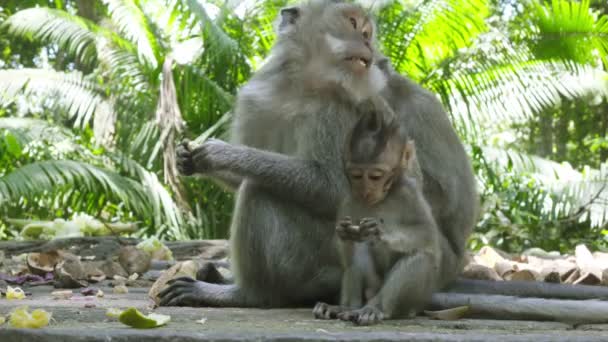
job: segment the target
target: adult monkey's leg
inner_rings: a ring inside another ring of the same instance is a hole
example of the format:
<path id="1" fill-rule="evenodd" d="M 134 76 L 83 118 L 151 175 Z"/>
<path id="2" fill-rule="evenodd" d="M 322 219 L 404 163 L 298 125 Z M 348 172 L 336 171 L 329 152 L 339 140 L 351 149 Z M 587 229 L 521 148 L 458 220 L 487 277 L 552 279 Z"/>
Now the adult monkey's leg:
<path id="1" fill-rule="evenodd" d="M 232 268 L 235 282 L 230 285 L 212 284 L 185 278 L 177 279 L 171 286 L 161 293 L 161 305 L 240 307 L 281 307 L 298 304 L 312 305 L 318 298 L 334 302 L 337 298 L 341 273 L 332 243 L 318 238 L 323 235 L 308 234 L 311 232 L 333 228 L 333 222 L 313 220 L 304 212 L 297 214 L 300 209 L 287 203 L 281 203 L 251 184 L 244 184 L 234 212 L 240 214 L 234 218 L 231 233 Z M 305 225 L 309 231 L 295 231 L 285 226 Z M 271 237 L 274 241 L 264 241 Z M 327 260 L 336 260 L 333 264 Z"/>

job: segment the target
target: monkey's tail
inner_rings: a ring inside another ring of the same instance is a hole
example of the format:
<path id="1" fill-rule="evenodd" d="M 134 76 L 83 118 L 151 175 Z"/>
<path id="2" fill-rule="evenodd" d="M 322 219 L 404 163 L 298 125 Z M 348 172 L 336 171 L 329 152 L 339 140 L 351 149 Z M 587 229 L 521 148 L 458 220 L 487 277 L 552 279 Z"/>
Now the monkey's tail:
<path id="1" fill-rule="evenodd" d="M 496 281 L 459 278 L 446 289 L 444 292 L 478 294 L 487 294 L 511 296 L 524 297 L 549 298 L 562 299 L 576 299 L 580 300 L 587 299 L 608 299 L 608 287 L 581 285 L 560 284 L 530 281 Z"/>

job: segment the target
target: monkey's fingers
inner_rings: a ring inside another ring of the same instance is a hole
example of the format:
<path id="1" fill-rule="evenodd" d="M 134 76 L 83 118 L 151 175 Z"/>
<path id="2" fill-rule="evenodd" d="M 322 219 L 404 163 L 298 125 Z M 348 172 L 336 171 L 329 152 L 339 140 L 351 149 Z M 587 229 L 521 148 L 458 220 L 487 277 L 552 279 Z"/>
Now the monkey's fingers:
<path id="1" fill-rule="evenodd" d="M 338 221 L 338 225 L 343 226 L 348 226 L 352 225 L 352 218 L 349 216 L 347 216 Z"/>
<path id="2" fill-rule="evenodd" d="M 166 283 L 170 285 L 176 282 L 180 281 L 193 283 L 197 281 L 196 280 L 190 277 L 184 276 L 185 277 L 180 277 L 169 280 L 169 281 Z"/>
<path id="3" fill-rule="evenodd" d="M 315 306 L 313 310 L 313 314 L 316 319 L 324 319 L 326 320 L 331 319 L 336 319 L 339 313 L 343 311 L 341 306 L 335 306 L 327 304 L 322 302 L 318 302 Z"/>
<path id="4" fill-rule="evenodd" d="M 379 220 L 375 218 L 368 217 L 360 220 L 359 224 L 362 228 L 367 227 L 369 227 L 378 226 L 380 222 L 379 221 Z"/>

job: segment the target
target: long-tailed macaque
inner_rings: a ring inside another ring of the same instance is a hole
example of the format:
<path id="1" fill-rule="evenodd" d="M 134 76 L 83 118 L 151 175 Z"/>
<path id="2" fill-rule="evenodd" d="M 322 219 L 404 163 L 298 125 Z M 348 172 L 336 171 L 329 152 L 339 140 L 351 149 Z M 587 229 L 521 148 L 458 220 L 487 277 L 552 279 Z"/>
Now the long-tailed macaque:
<path id="1" fill-rule="evenodd" d="M 445 288 L 462 270 L 466 242 L 477 219 L 478 201 L 472 169 L 467 155 L 436 96 L 388 68 L 384 71 L 377 65 L 379 53 L 375 49 L 374 23 L 365 10 L 355 4 L 337 1 L 312 0 L 280 11 L 277 39 L 264 66 L 241 88 L 237 96 L 230 143 L 210 139 L 192 150 L 181 145 L 177 151 L 178 168 L 183 175 L 204 174 L 235 184 L 239 184 L 230 235 L 233 284 L 216 284 L 185 278 L 176 279 L 161 295 L 161 305 L 244 307 L 282 307 L 298 305 L 314 305 L 318 300 L 337 304 L 342 274 L 338 254 L 332 242 L 339 203 L 349 187 L 340 162 L 346 137 L 357 120 L 357 107 L 361 102 L 379 95 L 383 97 L 396 114 L 399 123 L 418 146 L 417 155 L 424 181 L 423 192 L 438 227 L 442 255 L 439 269 L 435 269 L 434 259 L 423 254 L 411 262 L 416 264 L 402 286 L 414 288 L 431 273 L 435 279 L 434 288 Z"/>
<path id="2" fill-rule="evenodd" d="M 313 311 L 316 318 L 331 318 L 335 316 L 344 320 L 350 320 L 359 325 L 368 325 L 380 322 L 384 318 L 415 315 L 427 305 L 433 292 L 437 290 L 435 278 L 441 259 L 441 252 L 439 244 L 439 233 L 429 206 L 422 193 L 422 176 L 416 159 L 414 142 L 401 133 L 400 126 L 389 107 L 364 113 L 350 135 L 344 154 L 344 167 L 351 189 L 350 194 L 342 204 L 338 212 L 339 221 L 336 227 L 337 239 L 343 270 L 340 306 L 332 306 L 319 302 Z M 410 270 L 415 267 L 420 255 L 432 260 L 433 267 L 423 279 L 417 279 L 416 283 L 408 281 Z"/>

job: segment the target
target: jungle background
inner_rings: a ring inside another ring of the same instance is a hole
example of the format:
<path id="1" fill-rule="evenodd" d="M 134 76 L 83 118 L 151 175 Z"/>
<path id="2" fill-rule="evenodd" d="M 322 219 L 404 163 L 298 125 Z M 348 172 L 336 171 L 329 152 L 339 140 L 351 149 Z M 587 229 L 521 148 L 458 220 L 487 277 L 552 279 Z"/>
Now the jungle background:
<path id="1" fill-rule="evenodd" d="M 290 1 L 179 0 L 0 0 L 0 239 L 22 239 L 19 222 L 65 220 L 86 216 L 105 222 L 138 222 L 134 236 L 170 239 L 227 238 L 234 197 L 207 179 L 178 177 L 174 164 L 174 146 L 183 138 L 226 137 L 235 92 L 261 65 L 274 40 L 273 23 L 279 9 Z M 486 244 L 517 253 L 532 246 L 565 252 L 582 242 L 598 250 L 608 250 L 608 30 L 608 3 L 604 0 L 591 1 L 543 0 L 369 0 L 361 2 L 377 17 L 381 50 L 390 57 L 396 69 L 438 95 L 471 156 L 478 181 L 483 211 L 469 246 L 475 250 Z"/>

